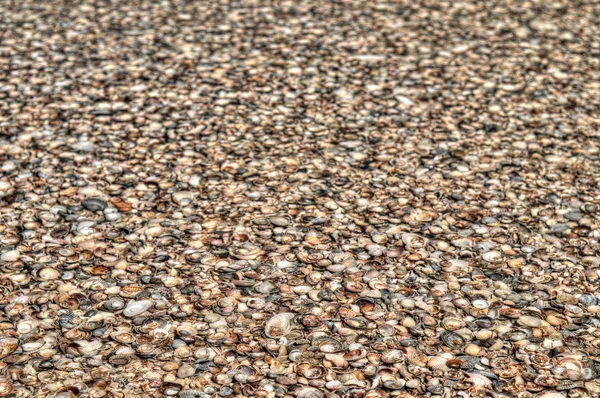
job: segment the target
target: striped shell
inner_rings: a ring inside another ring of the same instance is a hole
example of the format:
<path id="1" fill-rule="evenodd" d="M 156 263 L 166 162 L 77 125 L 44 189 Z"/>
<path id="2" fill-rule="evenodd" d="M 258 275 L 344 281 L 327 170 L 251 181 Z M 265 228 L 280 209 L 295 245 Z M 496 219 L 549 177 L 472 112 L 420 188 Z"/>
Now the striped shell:
<path id="1" fill-rule="evenodd" d="M 15 338 L 3 338 L 1 339 L 0 340 L 0 358 L 3 358 L 9 355 L 16 350 L 19 344 L 19 340 Z"/>

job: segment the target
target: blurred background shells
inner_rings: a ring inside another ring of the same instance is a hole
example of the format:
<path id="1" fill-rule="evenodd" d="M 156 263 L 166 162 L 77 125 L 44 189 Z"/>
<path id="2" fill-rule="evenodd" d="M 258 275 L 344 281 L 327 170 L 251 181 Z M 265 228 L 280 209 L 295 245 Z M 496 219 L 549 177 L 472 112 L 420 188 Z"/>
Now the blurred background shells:
<path id="1" fill-rule="evenodd" d="M 600 397 L 600 190 L 599 5 L 594 2 L 420 1 L 142 1 L 138 2 L 87 0 L 72 2 L 0 1 L 0 397 L 161 397 L 550 398 Z"/>

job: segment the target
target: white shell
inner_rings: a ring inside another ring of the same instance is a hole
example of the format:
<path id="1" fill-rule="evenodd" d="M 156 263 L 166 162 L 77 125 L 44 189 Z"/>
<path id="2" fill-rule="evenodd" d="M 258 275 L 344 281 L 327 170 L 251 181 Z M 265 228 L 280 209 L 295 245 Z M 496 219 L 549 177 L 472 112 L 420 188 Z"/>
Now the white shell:
<path id="1" fill-rule="evenodd" d="M 528 316 L 524 315 L 520 317 L 519 316 L 518 323 L 521 325 L 527 327 L 539 327 L 544 326 L 545 322 L 541 319 L 533 316 Z"/>
<path id="2" fill-rule="evenodd" d="M 406 246 L 413 248 L 419 248 L 423 247 L 427 245 L 428 239 L 419 235 L 412 233 L 403 233 L 401 237 L 401 239 L 405 245 Z"/>
<path id="3" fill-rule="evenodd" d="M 472 303 L 474 307 L 480 309 L 484 309 L 489 307 L 489 303 L 487 300 L 483 299 L 479 298 L 481 299 L 474 299 Z"/>
<path id="4" fill-rule="evenodd" d="M 38 321 L 29 319 L 28 320 L 24 320 L 20 321 L 17 325 L 17 331 L 21 334 L 26 334 L 31 332 L 37 329 L 38 323 Z"/>
<path id="5" fill-rule="evenodd" d="M 44 346 L 45 342 L 42 340 L 37 340 L 35 341 L 22 344 L 21 349 L 25 352 L 31 352 L 36 351 L 40 349 Z"/>
<path id="6" fill-rule="evenodd" d="M 536 395 L 536 397 L 534 398 L 566 398 L 566 395 L 556 392 L 547 392 L 545 393 L 541 393 L 540 395 Z"/>
<path id="7" fill-rule="evenodd" d="M 38 277 L 44 280 L 55 280 L 59 278 L 60 276 L 60 272 L 56 269 L 50 267 L 46 267 L 41 269 L 40 269 L 38 273 Z"/>
<path id="8" fill-rule="evenodd" d="M 20 255 L 19 251 L 15 250 L 12 250 L 5 252 L 1 255 L 0 256 L 0 260 L 6 262 L 11 262 L 16 261 L 19 259 Z"/>
<path id="9" fill-rule="evenodd" d="M 490 379 L 482 375 L 473 373 L 467 373 L 468 376 L 467 379 L 469 381 L 475 386 L 478 387 L 487 387 L 492 385 L 492 383 Z"/>
<path id="10" fill-rule="evenodd" d="M 271 318 L 267 322 L 265 326 L 265 336 L 272 338 L 279 338 L 284 336 L 290 332 L 292 328 L 291 322 L 295 315 L 296 314 L 290 313 L 281 313 L 276 315 Z"/>
<path id="11" fill-rule="evenodd" d="M 123 315 L 127 317 L 133 317 L 141 314 L 150 308 L 153 303 L 149 300 L 143 300 L 139 301 L 130 302 L 124 310 Z"/>
<path id="12" fill-rule="evenodd" d="M 493 250 L 482 254 L 482 257 L 485 261 L 490 262 L 497 262 L 502 260 L 502 253 L 499 251 Z"/>

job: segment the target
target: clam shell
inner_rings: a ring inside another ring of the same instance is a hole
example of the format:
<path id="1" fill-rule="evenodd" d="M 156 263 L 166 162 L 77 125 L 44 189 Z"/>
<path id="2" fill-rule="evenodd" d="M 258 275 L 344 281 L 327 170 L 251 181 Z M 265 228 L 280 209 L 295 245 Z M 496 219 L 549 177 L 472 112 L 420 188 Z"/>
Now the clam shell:
<path id="1" fill-rule="evenodd" d="M 444 328 L 445 329 L 450 331 L 457 330 L 462 328 L 466 325 L 464 321 L 462 319 L 455 317 L 446 317 L 442 319 L 441 324 Z"/>
<path id="2" fill-rule="evenodd" d="M 40 269 L 37 274 L 38 277 L 43 280 L 55 280 L 59 278 L 60 277 L 60 273 L 61 272 L 56 269 L 48 267 L 47 267 Z"/>
<path id="3" fill-rule="evenodd" d="M 17 331 L 21 334 L 26 334 L 36 330 L 38 326 L 39 322 L 35 320 L 31 319 L 27 319 L 29 320 L 24 320 L 20 321 L 17 325 Z"/>
<path id="4" fill-rule="evenodd" d="M 518 318 L 517 322 L 522 326 L 527 327 L 534 328 L 540 327 L 547 323 L 541 319 L 537 317 L 531 316 L 523 315 Z"/>
<path id="5" fill-rule="evenodd" d="M 104 210 L 108 205 L 105 201 L 99 198 L 89 198 L 82 201 L 82 206 L 86 209 L 92 212 L 96 212 Z"/>
<path id="6" fill-rule="evenodd" d="M 446 364 L 448 359 L 440 356 L 433 356 L 428 360 L 427 365 L 430 369 L 435 370 L 446 370 L 447 368 Z"/>
<path id="7" fill-rule="evenodd" d="M 340 352 L 343 348 L 343 344 L 338 340 L 330 336 L 319 336 L 312 339 L 311 343 L 313 347 L 317 347 L 321 352 L 330 353 Z"/>
<path id="8" fill-rule="evenodd" d="M 9 394 L 14 390 L 14 386 L 13 383 L 7 380 L 1 380 L 0 383 L 0 397 L 5 397 L 10 396 Z"/>
<path id="9" fill-rule="evenodd" d="M 484 309 L 488 308 L 490 304 L 489 303 L 488 301 L 482 298 L 477 298 L 479 299 L 475 299 L 472 301 L 472 305 L 476 308 L 480 309 Z"/>
<path id="10" fill-rule="evenodd" d="M 452 349 L 461 349 L 464 347 L 465 343 L 464 339 L 459 335 L 457 333 L 446 331 L 446 332 L 441 333 L 440 338 L 445 345 Z"/>
<path id="11" fill-rule="evenodd" d="M 143 313 L 149 309 L 152 305 L 152 301 L 148 300 L 142 300 L 140 301 L 135 301 L 128 303 L 126 307 L 123 311 L 123 315 L 127 317 L 134 317 Z"/>
<path id="12" fill-rule="evenodd" d="M 316 388 L 310 387 L 304 387 L 299 390 L 296 394 L 296 398 L 322 398 L 324 394 L 323 392 Z"/>
<path id="13" fill-rule="evenodd" d="M 472 373 L 467 373 L 467 375 L 466 380 L 471 383 L 476 387 L 490 387 L 492 386 L 492 382 L 489 378 L 484 376 L 480 374 Z"/>
<path id="14" fill-rule="evenodd" d="M 421 248 L 426 246 L 428 242 L 428 239 L 419 235 L 412 233 L 403 233 L 401 237 L 401 239 L 405 246 L 411 248 Z"/>
<path id="15" fill-rule="evenodd" d="M 482 255 L 483 260 L 484 260 L 491 263 L 496 263 L 502 261 L 503 257 L 503 256 L 502 252 L 496 250 L 492 250 L 484 253 Z"/>
<path id="16" fill-rule="evenodd" d="M 103 307 L 107 310 L 111 312 L 115 312 L 124 309 L 126 305 L 125 300 L 122 299 L 118 297 L 112 297 L 107 300 L 103 303 Z"/>
<path id="17" fill-rule="evenodd" d="M 3 358 L 9 355 L 16 350 L 19 345 L 19 340 L 15 338 L 0 338 L 0 358 Z"/>
<path id="18" fill-rule="evenodd" d="M 382 354 L 381 358 L 382 362 L 389 364 L 392 364 L 400 362 L 406 358 L 405 354 L 402 351 L 398 350 L 390 350 Z"/>
<path id="19" fill-rule="evenodd" d="M 296 315 L 292 313 L 282 313 L 274 316 L 269 319 L 265 325 L 265 336 L 272 338 L 279 338 L 284 336 L 289 333 L 292 329 L 292 321 Z"/>
<path id="20" fill-rule="evenodd" d="M 179 393 L 179 397 L 182 398 L 198 398 L 206 396 L 206 392 L 205 394 L 204 391 L 200 390 L 193 390 L 189 389 L 191 390 L 184 390 Z"/>
<path id="21" fill-rule="evenodd" d="M 16 250 L 10 250 L 5 252 L 0 255 L 0 261 L 5 262 L 13 262 L 18 260 L 20 256 L 20 252 Z"/>
<path id="22" fill-rule="evenodd" d="M 129 354 L 116 354 L 109 357 L 108 360 L 109 363 L 114 366 L 122 366 L 128 364 L 134 357 L 133 355 Z"/>

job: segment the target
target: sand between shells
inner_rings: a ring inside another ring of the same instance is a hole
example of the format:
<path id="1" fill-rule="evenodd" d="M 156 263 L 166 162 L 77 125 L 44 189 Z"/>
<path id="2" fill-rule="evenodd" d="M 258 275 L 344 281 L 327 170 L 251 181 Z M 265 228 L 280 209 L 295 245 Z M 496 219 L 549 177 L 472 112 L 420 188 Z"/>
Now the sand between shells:
<path id="1" fill-rule="evenodd" d="M 427 1 L 96 1 L 72 2 L 0 1 L 0 397 L 117 397 L 480 398 L 591 398 L 600 396 L 600 268 L 599 5 L 593 2 Z"/>

